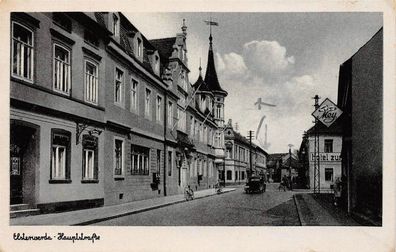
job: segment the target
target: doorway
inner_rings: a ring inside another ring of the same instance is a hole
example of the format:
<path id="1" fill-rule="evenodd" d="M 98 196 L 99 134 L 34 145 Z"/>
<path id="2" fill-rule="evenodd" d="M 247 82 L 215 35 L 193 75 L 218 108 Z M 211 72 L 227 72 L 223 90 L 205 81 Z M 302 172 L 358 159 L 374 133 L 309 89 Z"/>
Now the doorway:
<path id="1" fill-rule="evenodd" d="M 10 204 L 34 203 L 34 193 L 35 173 L 37 150 L 37 128 L 27 126 L 26 123 L 11 120 L 10 129 Z"/>

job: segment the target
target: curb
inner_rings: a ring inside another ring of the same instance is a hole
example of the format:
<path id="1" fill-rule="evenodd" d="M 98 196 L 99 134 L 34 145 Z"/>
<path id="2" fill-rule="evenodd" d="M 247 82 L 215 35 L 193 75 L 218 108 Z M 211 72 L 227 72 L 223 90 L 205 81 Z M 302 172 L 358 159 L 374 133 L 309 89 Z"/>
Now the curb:
<path id="1" fill-rule="evenodd" d="M 78 223 L 69 225 L 72 226 L 81 226 L 88 225 L 117 218 L 135 214 L 164 207 L 186 202 L 187 201 L 183 198 L 184 199 L 177 200 L 173 202 L 158 205 L 150 206 L 145 208 L 132 210 L 129 212 L 114 215 L 95 219 Z M 215 194 L 205 195 L 200 197 L 196 197 L 194 200 L 205 198 L 213 196 L 218 195 L 216 192 Z M 222 194 L 234 191 L 237 189 L 233 189 L 220 193 Z"/>
<path id="2" fill-rule="evenodd" d="M 296 195 L 294 193 L 293 197 L 295 205 L 297 210 L 298 216 L 299 221 L 301 226 L 307 226 L 307 224 L 303 219 L 301 211 L 301 208 L 297 198 L 296 199 Z"/>

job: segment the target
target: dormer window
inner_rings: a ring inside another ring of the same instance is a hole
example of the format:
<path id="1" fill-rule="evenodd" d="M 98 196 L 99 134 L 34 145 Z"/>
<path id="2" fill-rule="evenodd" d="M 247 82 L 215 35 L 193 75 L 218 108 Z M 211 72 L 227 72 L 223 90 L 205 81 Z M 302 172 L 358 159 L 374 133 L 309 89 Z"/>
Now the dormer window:
<path id="1" fill-rule="evenodd" d="M 142 53 L 143 55 L 142 50 L 143 50 L 142 41 L 140 38 L 137 38 L 137 55 L 138 57 L 142 57 Z"/>
<path id="2" fill-rule="evenodd" d="M 113 23 L 112 30 L 113 34 L 115 37 L 119 37 L 119 17 L 118 19 L 117 15 L 114 14 L 113 17 Z"/>
<path id="3" fill-rule="evenodd" d="M 155 65 L 155 71 L 158 75 L 159 73 L 160 68 L 159 70 L 160 67 L 160 60 L 158 55 L 155 55 L 155 60 L 154 65 L 155 63 L 154 67 Z"/>

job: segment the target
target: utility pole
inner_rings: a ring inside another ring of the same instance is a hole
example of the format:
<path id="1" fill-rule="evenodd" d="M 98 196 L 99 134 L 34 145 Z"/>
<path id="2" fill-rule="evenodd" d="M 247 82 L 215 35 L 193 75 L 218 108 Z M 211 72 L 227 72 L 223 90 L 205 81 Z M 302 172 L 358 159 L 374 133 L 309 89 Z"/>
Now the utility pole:
<path id="1" fill-rule="evenodd" d="M 320 164 L 319 141 L 319 135 L 317 127 L 318 123 L 318 118 L 317 120 L 315 116 L 314 127 L 314 193 L 320 193 Z M 319 101 L 320 97 L 318 95 L 314 95 L 316 96 L 312 98 L 315 100 L 315 105 L 314 103 L 315 111 L 319 106 Z"/>
<path id="2" fill-rule="evenodd" d="M 254 136 L 253 137 L 254 131 L 249 130 L 251 131 L 248 132 L 249 136 L 248 134 L 249 142 L 250 146 L 248 147 L 250 148 L 249 151 L 250 168 L 249 178 L 248 178 L 249 180 L 252 175 L 253 170 L 252 167 L 252 139 Z"/>
<path id="3" fill-rule="evenodd" d="M 289 170 L 290 186 L 291 191 L 293 187 L 292 184 L 292 172 L 291 163 L 292 159 L 291 152 L 291 147 L 294 145 L 290 144 L 288 145 L 289 149 Z"/>

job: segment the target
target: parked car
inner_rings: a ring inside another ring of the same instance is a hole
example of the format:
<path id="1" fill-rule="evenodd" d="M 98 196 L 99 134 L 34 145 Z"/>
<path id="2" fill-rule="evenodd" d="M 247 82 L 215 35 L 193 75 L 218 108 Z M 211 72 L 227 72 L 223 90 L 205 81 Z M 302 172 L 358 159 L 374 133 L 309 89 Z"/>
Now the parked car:
<path id="1" fill-rule="evenodd" d="M 248 179 L 246 184 L 244 187 L 245 192 L 249 194 L 250 193 L 260 193 L 265 192 L 266 188 L 266 185 L 263 177 L 255 176 L 253 176 Z"/>

